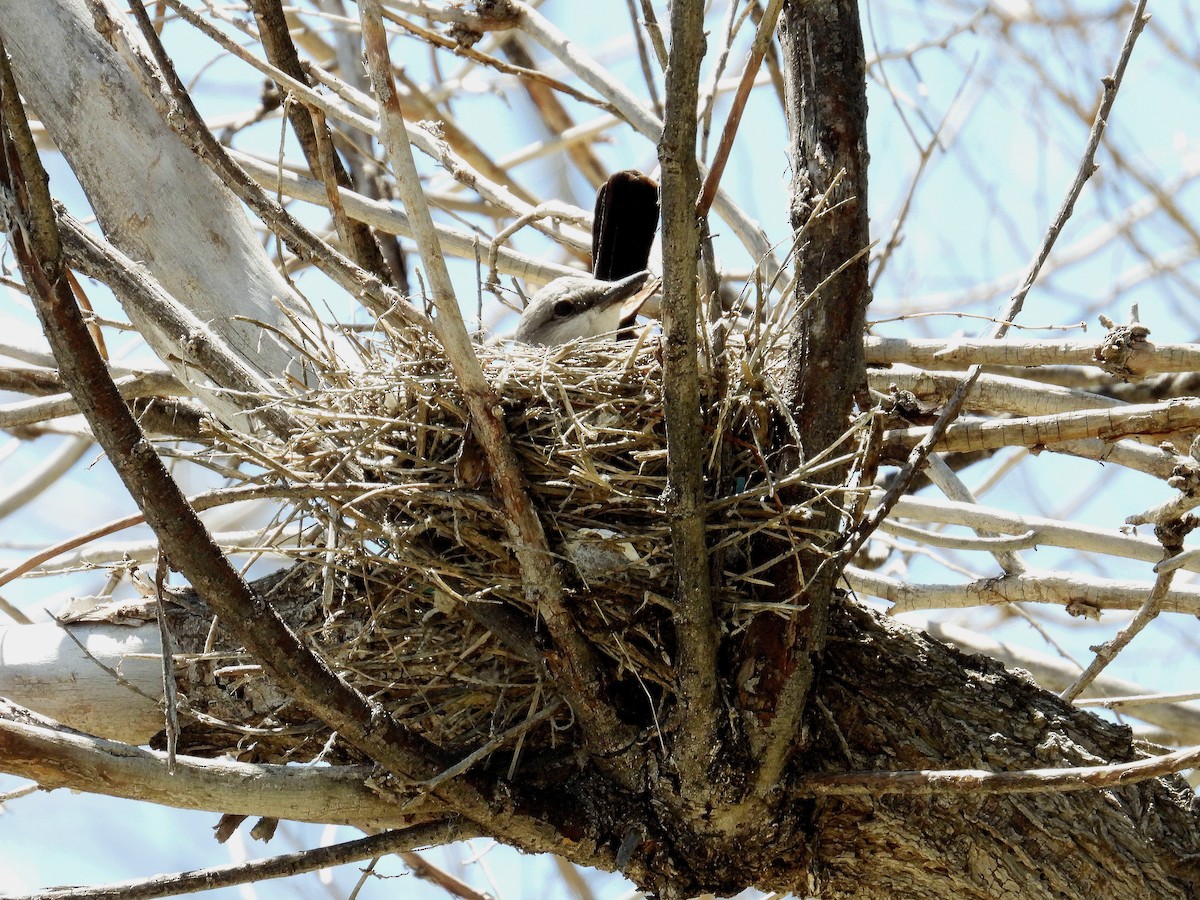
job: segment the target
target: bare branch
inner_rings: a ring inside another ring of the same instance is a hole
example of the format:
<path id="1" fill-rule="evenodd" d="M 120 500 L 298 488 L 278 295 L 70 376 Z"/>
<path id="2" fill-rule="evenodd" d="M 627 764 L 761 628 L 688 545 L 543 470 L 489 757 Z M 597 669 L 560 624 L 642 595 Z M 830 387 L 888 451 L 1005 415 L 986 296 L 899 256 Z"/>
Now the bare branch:
<path id="1" fill-rule="evenodd" d="M 37 781 L 45 791 L 60 788 L 144 800 L 173 807 L 314 822 L 347 824 L 365 828 L 398 827 L 411 821 L 412 813 L 367 785 L 372 770 L 365 766 L 306 767 L 241 763 L 225 759 L 201 759 L 180 755 L 173 775 L 166 772 L 165 754 L 68 730 L 6 703 L 0 715 L 0 751 L 8 773 Z"/>
<path id="2" fill-rule="evenodd" d="M 824 776 L 806 776 L 798 789 L 812 796 L 901 794 L 910 795 L 963 793 L 1030 793 L 1050 791 L 1097 790 L 1110 789 L 1193 768 L 1200 759 L 1200 748 L 1190 748 L 1178 752 L 1128 763 L 1106 766 L 1037 769 L 1018 772 L 992 772 L 973 770 L 932 772 L 920 771 L 901 771 L 848 773 Z"/>
<path id="3" fill-rule="evenodd" d="M 867 362 L 873 364 L 905 363 L 930 369 L 958 369 L 973 363 L 988 366 L 1032 367 L 1037 366 L 1099 366 L 1104 362 L 1100 354 L 1104 341 L 1056 340 L 999 340 L 972 338 L 926 339 L 912 338 L 884 338 L 868 336 L 864 343 Z M 1200 371 L 1200 344 L 1155 344 L 1142 340 L 1131 346 L 1117 373 L 1134 377 L 1163 372 Z"/>
<path id="4" fill-rule="evenodd" d="M 706 455 L 700 408 L 698 365 L 698 327 L 702 327 L 696 273 L 700 252 L 700 231 L 694 203 L 701 183 L 696 157 L 697 126 L 696 113 L 700 68 L 704 56 L 703 5 L 699 0 L 677 0 L 670 11 L 671 49 L 666 74 L 666 100 L 663 136 L 658 152 L 663 175 L 661 195 L 663 238 L 663 406 L 668 438 L 668 483 L 664 506 L 670 521 L 671 542 L 676 563 L 672 621 L 677 644 L 676 673 L 679 731 L 673 751 L 682 783 L 681 801 L 695 808 L 715 805 L 712 748 L 719 742 L 718 671 L 718 637 L 705 525 L 703 461 Z"/>
<path id="5" fill-rule="evenodd" d="M 475 835 L 458 824 L 429 823 L 425 825 L 406 827 L 360 839 L 269 858 L 87 888 L 51 888 L 23 898 L 15 896 L 12 900 L 133 900 L 145 900 L 247 884 L 295 875 L 396 853 L 411 857 L 403 851 L 465 839 Z"/>
<path id="6" fill-rule="evenodd" d="M 37 112 L 88 191 L 108 235 L 119 235 L 122 252 L 153 268 L 164 287 L 264 376 L 289 372 L 304 377 L 291 347 L 255 323 L 266 323 L 275 333 L 296 336 L 280 305 L 295 307 L 295 296 L 258 243 L 236 199 L 224 190 L 184 146 L 131 137 L 161 131 L 161 120 L 136 82 L 96 32 L 82 4 L 51 2 L 2 18 L 0 33 L 13 56 L 19 88 Z M 170 359 L 174 348 L 156 341 L 159 331 L 146 326 L 147 339 L 157 343 L 162 358 Z M 122 122 L 114 129 L 113 110 L 120 110 Z M 128 140 L 112 141 L 115 131 L 130 136 Z M 215 408 L 222 408 L 221 396 L 209 397 Z M 186 379 L 186 368 L 176 373 Z"/>
<path id="7" fill-rule="evenodd" d="M 995 449 L 1008 446 L 1045 447 L 1064 442 L 1095 438 L 1110 442 L 1134 435 L 1149 439 L 1154 437 L 1200 430 L 1200 400 L 1179 398 L 1155 404 L 1131 404 L 1118 407 L 986 421 L 957 423 L 949 426 L 932 444 L 933 449 L 943 452 Z M 886 451 L 895 458 L 931 436 L 933 428 L 908 428 L 888 432 Z"/>
<path id="8" fill-rule="evenodd" d="M 897 614 L 919 610 L 954 609 L 1009 603 L 1047 603 L 1063 607 L 1075 615 L 1094 617 L 1106 610 L 1135 610 L 1142 606 L 1142 600 L 1152 592 L 1155 583 L 1033 569 L 1017 574 L 987 578 L 964 584 L 932 584 L 898 580 L 850 566 L 845 571 L 847 580 L 855 590 L 885 599 L 894 604 L 891 611 Z M 1171 587 L 1162 597 L 1160 610 L 1195 615 L 1200 612 L 1200 588 L 1189 585 Z"/>
<path id="9" fill-rule="evenodd" d="M 320 182 L 288 171 L 280 172 L 277 167 L 232 150 L 231 155 L 255 180 L 268 189 L 281 191 L 285 196 L 320 204 L 325 198 L 324 189 Z M 407 213 L 390 205 L 347 190 L 338 189 L 339 200 L 348 214 L 388 233 L 412 237 L 413 232 Z M 577 274 L 579 270 L 549 261 L 535 258 L 501 246 L 497 252 L 498 267 L 501 272 L 529 280 L 536 284 L 544 283 L 565 274 Z M 481 242 L 476 234 L 434 223 L 443 252 L 467 259 L 475 258 Z"/>

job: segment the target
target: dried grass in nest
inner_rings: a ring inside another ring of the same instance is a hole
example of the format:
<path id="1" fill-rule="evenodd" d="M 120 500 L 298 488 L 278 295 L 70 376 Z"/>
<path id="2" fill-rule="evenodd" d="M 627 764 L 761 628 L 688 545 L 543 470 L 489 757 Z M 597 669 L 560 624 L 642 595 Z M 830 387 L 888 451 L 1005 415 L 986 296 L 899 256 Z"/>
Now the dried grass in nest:
<path id="1" fill-rule="evenodd" d="M 271 480 L 311 485 L 313 472 L 324 472 L 330 483 L 347 480 L 348 462 L 360 468 L 359 478 L 378 486 L 349 497 L 338 491 L 301 509 L 310 535 L 325 536 L 307 556 L 315 595 L 325 593 L 304 628 L 335 669 L 409 725 L 444 746 L 464 753 L 546 712 L 521 740 L 529 748 L 569 740 L 569 712 L 531 662 L 481 625 L 471 608 L 488 603 L 519 611 L 530 634 L 537 630 L 538 612 L 525 597 L 500 505 L 493 495 L 482 453 L 471 437 L 461 390 L 436 348 L 414 357 L 415 336 L 406 356 L 368 350 L 362 369 L 330 377 L 337 387 L 296 400 L 292 410 L 312 425 L 285 448 L 261 447 Z M 567 606 L 607 661 L 614 684 L 649 715 L 648 700 L 659 706 L 672 686 L 670 599 L 673 571 L 669 527 L 662 500 L 667 481 L 661 362 L 656 338 L 644 343 L 595 343 L 558 352 L 505 345 L 479 349 L 568 588 Z M 736 631 L 760 605 L 752 602 L 748 542 L 770 533 L 781 547 L 797 547 L 811 538 L 808 507 L 781 505 L 762 456 L 768 422 L 776 410 L 773 373 L 738 346 L 725 352 L 723 374 L 709 370 L 702 384 L 707 438 L 708 525 L 713 558 L 723 571 L 716 598 L 725 628 Z M 316 734 L 292 747 L 291 758 L 314 756 L 324 739 Z M 819 464 L 806 476 L 819 481 Z"/>

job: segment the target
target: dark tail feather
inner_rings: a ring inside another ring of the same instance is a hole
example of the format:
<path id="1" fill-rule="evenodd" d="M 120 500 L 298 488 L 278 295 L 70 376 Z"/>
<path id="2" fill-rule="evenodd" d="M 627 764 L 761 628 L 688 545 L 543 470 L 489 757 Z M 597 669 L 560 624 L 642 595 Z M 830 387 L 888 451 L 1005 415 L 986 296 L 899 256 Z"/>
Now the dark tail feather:
<path id="1" fill-rule="evenodd" d="M 625 170 L 613 174 L 597 193 L 592 249 L 594 278 L 606 281 L 616 281 L 646 269 L 659 218 L 658 185 L 654 180 L 635 170 Z"/>

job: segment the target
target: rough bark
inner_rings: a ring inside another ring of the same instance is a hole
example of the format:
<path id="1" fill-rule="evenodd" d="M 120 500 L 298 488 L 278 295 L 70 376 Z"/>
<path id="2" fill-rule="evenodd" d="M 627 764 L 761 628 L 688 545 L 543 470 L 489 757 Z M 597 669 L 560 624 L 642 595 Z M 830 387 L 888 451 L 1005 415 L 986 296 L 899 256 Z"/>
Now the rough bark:
<path id="1" fill-rule="evenodd" d="M 1194 856 L 1200 845 L 1200 825 L 1193 793 L 1182 778 L 1174 777 L 1113 790 L 1059 793 L 948 795 L 829 799 L 814 803 L 812 859 L 817 891 L 826 898 L 999 898 L 1192 897 L 1200 887 L 1200 869 Z M 853 606 L 838 606 L 833 612 L 827 663 L 817 691 L 830 716 L 815 724 L 809 757 L 831 770 L 972 768 L 994 771 L 1126 761 L 1140 757 L 1127 727 L 1112 725 L 1074 708 L 989 659 L 965 654 Z"/>
<path id="2" fill-rule="evenodd" d="M 704 461 L 708 443 L 702 425 L 698 356 L 699 294 L 696 272 L 700 251 L 700 231 L 695 205 L 702 181 L 696 161 L 698 82 L 705 49 L 703 3 L 679 0 L 671 10 L 671 50 L 666 75 L 666 104 L 659 158 L 662 169 L 663 273 L 663 407 L 667 436 L 668 483 L 662 509 L 670 524 L 671 544 L 675 561 L 673 625 L 676 704 L 668 730 L 674 733 L 672 768 L 679 774 L 679 804 L 692 810 L 681 817 L 701 822 L 700 812 L 729 804 L 730 796 L 720 796 L 720 786 L 728 781 L 708 771 L 722 757 L 718 750 L 722 714 L 718 668 L 719 628 L 714 611 L 713 582 L 706 543 Z M 720 829 L 720 816 L 712 815 L 713 825 Z"/>
<path id="3" fill-rule="evenodd" d="M 867 190 L 868 149 L 865 58 L 856 0 L 796 0 L 784 4 L 780 22 L 780 39 L 784 60 L 792 176 L 791 222 L 793 233 L 802 237 L 797 256 L 798 293 L 805 307 L 791 328 L 790 380 L 785 389 L 803 433 L 806 457 L 821 451 L 845 433 L 852 396 L 864 381 L 861 342 L 866 308 L 870 300 L 866 251 L 869 241 Z"/>
<path id="4" fill-rule="evenodd" d="M 867 276 L 868 223 L 865 59 L 856 0 L 784 3 L 778 29 L 783 59 L 792 174 L 790 220 L 796 242 L 797 297 L 801 311 L 790 326 L 788 381 L 781 387 L 792 421 L 775 423 L 776 466 L 784 473 L 832 446 L 847 430 L 855 394 L 866 382 L 860 338 L 870 294 Z M 840 571 L 829 558 L 848 524 L 838 500 L 819 506 L 813 526 L 834 535 L 826 547 L 814 546 L 782 557 L 769 571 L 770 593 L 794 603 L 796 610 L 781 627 L 776 614 L 762 615 L 748 629 L 738 686 L 743 706 L 752 712 L 747 724 L 758 767 L 755 779 L 761 792 L 775 782 L 799 738 L 798 728 L 820 664 L 829 607 Z M 848 484 L 852 472 L 845 464 L 824 474 L 825 484 Z M 771 544 L 762 548 L 763 560 L 779 557 L 787 548 Z"/>

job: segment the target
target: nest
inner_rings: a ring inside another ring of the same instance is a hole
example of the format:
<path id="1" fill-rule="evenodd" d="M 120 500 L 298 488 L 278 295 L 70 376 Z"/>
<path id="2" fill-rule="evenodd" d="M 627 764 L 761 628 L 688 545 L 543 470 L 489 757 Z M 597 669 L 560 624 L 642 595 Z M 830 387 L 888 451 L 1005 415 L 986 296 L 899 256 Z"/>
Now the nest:
<path id="1" fill-rule="evenodd" d="M 301 577 L 309 599 L 286 613 L 336 670 L 407 725 L 452 751 L 550 747 L 572 739 L 570 713 L 526 647 L 488 626 L 498 611 L 527 631 L 534 645 L 541 637 L 538 611 L 525 594 L 503 509 L 493 494 L 485 458 L 472 436 L 463 394 L 441 353 L 432 348 L 426 354 L 366 352 L 363 368 L 330 379 L 337 386 L 287 403 L 311 427 L 284 447 L 264 445 L 258 449 L 264 464 L 258 480 L 296 489 L 293 523 L 303 532 L 301 560 L 286 588 L 294 600 Z M 604 659 L 614 698 L 628 697 L 633 713 L 651 723 L 672 688 L 672 561 L 669 522 L 662 503 L 668 480 L 659 343 L 593 343 L 559 350 L 493 346 L 478 348 L 568 591 L 565 603 Z M 832 502 L 818 485 L 792 495 L 809 499 L 785 505 L 766 454 L 769 423 L 780 415 L 771 368 L 741 345 L 724 351 L 703 376 L 702 395 L 708 453 L 705 464 L 709 544 L 721 624 L 732 633 L 763 607 L 780 604 L 769 589 L 761 599 L 749 544 L 768 538 L 786 554 L 821 538 L 812 532 L 813 504 Z M 328 752 L 326 735 L 271 690 L 264 677 L 237 670 L 237 681 L 209 678 L 227 700 L 235 694 L 272 715 L 253 721 L 255 744 L 272 758 L 309 759 Z M 820 480 L 819 461 L 786 483 Z M 231 728 L 229 741 L 246 746 L 245 734 Z"/>

